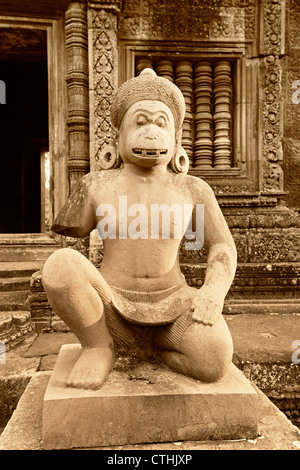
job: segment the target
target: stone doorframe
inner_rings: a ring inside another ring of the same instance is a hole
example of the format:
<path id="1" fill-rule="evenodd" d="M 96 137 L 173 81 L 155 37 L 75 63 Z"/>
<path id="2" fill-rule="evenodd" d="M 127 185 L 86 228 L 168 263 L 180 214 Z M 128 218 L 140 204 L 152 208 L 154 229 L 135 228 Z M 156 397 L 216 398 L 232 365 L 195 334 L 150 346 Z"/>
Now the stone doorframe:
<path id="1" fill-rule="evenodd" d="M 68 195 L 68 185 L 67 162 L 69 152 L 68 145 L 68 134 L 66 125 L 68 106 L 67 102 L 66 83 L 65 57 L 64 18 L 51 19 L 47 19 L 0 15 L 0 27 L 11 28 L 21 28 L 46 31 L 47 35 L 47 57 L 48 79 L 48 109 L 49 131 L 49 147 L 51 167 L 51 219 L 55 216 L 64 203 Z"/>

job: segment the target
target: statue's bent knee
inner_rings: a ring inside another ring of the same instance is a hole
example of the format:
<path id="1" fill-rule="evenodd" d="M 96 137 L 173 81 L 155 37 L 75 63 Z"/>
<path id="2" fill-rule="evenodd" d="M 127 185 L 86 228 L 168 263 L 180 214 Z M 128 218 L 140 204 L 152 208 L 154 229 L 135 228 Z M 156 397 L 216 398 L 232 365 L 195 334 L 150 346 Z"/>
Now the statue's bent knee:
<path id="1" fill-rule="evenodd" d="M 231 362 L 232 355 L 230 346 L 223 349 L 222 354 L 218 354 L 216 351 L 212 351 L 212 357 L 211 361 L 205 364 L 204 368 L 201 372 L 202 378 L 203 381 L 211 383 L 216 382 L 222 379 L 225 375 L 228 369 Z"/>
<path id="2" fill-rule="evenodd" d="M 230 365 L 232 356 L 230 344 L 226 346 L 228 347 L 223 348 L 222 354 L 218 354 L 221 352 L 213 349 L 205 353 L 202 357 L 198 358 L 198 362 L 196 365 L 194 362 L 193 373 L 194 377 L 201 381 L 211 383 L 219 381 L 226 373 Z"/>
<path id="3" fill-rule="evenodd" d="M 219 324 L 211 326 L 195 325 L 190 328 L 189 349 L 192 373 L 195 377 L 202 381 L 211 383 L 219 381 L 226 373 L 232 360 L 233 350 L 232 338 L 227 326 L 222 320 Z M 194 339 L 190 339 L 192 335 Z M 190 353 L 193 349 L 193 354 Z M 194 330 L 201 330 L 198 332 Z"/>
<path id="4" fill-rule="evenodd" d="M 43 268 L 42 275 L 43 284 L 47 293 L 47 289 L 63 289 L 69 284 L 74 282 L 74 278 L 78 273 L 78 266 L 84 258 L 81 254 L 74 250 L 67 248 L 63 248 L 59 250 L 50 255 L 50 257 L 46 261 Z"/>

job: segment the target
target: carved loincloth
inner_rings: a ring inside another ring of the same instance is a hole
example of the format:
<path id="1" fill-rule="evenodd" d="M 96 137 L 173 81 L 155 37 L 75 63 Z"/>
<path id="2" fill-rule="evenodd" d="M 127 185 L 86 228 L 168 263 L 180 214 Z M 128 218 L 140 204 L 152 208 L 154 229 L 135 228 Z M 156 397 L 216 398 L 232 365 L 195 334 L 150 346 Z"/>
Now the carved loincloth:
<path id="1" fill-rule="evenodd" d="M 111 286 L 113 293 L 113 305 L 120 315 L 128 321 L 134 323 L 141 325 L 166 325 L 173 322 L 184 313 L 190 310 L 195 294 L 195 290 L 187 285 L 184 280 L 183 283 L 166 290 L 151 292 L 137 292 L 124 290 Z"/>

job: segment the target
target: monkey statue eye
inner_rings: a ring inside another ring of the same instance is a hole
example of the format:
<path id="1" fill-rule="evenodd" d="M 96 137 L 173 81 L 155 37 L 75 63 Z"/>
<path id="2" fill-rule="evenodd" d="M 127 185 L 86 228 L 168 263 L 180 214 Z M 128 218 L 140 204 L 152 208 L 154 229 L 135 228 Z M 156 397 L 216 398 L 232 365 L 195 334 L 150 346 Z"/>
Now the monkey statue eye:
<path id="1" fill-rule="evenodd" d="M 146 124 L 147 123 L 147 119 L 146 116 L 141 114 L 142 115 L 138 115 L 137 120 L 137 122 L 136 120 L 138 126 L 141 126 Z"/>
<path id="2" fill-rule="evenodd" d="M 163 117 L 159 117 L 156 121 L 156 125 L 159 127 L 165 127 L 166 123 L 165 119 Z"/>

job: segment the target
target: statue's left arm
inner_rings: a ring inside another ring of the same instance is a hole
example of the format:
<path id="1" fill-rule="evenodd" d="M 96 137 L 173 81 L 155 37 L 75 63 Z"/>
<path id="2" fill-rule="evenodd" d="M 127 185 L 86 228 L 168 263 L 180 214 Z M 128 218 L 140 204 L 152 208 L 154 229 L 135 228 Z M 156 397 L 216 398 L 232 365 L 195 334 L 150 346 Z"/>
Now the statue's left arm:
<path id="1" fill-rule="evenodd" d="M 79 238 L 88 236 L 95 227 L 95 210 L 92 198 L 91 196 L 92 188 L 91 174 L 89 173 L 81 178 L 79 182 L 67 201 L 57 216 L 52 225 L 51 230 L 62 235 Z"/>
<path id="2" fill-rule="evenodd" d="M 206 273 L 204 283 L 197 293 L 192 307 L 194 320 L 202 324 L 212 325 L 216 319 L 222 312 L 225 298 L 234 278 L 237 264 L 237 254 L 235 244 L 227 224 L 211 188 L 206 183 L 202 187 L 202 195 L 201 200 L 204 205 L 204 244 L 204 248 L 208 256 L 207 261 Z"/>

